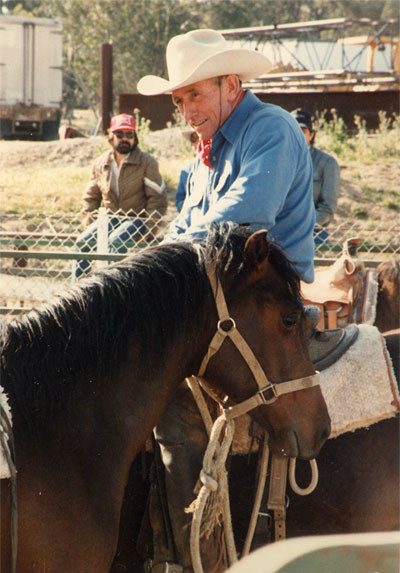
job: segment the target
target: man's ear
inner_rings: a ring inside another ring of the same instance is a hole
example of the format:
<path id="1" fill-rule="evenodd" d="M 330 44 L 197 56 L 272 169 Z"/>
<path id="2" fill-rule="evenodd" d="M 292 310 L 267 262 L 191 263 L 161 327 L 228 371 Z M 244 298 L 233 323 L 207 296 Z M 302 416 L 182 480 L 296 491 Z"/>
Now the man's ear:
<path id="1" fill-rule="evenodd" d="M 230 102 L 234 102 L 238 96 L 239 93 L 241 89 L 240 81 L 237 75 L 231 74 L 226 76 L 225 75 L 225 80 L 227 87 L 228 95 L 228 99 Z"/>
<path id="2" fill-rule="evenodd" d="M 267 230 L 260 230 L 255 232 L 247 239 L 244 252 L 246 261 L 249 265 L 251 269 L 259 269 L 262 265 L 268 261 L 269 250 L 269 246 L 267 240 Z"/>

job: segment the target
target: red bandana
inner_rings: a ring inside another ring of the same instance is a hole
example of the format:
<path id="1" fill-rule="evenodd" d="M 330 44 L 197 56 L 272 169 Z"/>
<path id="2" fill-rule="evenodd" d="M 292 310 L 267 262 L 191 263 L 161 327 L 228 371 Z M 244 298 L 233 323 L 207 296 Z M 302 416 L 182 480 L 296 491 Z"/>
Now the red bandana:
<path id="1" fill-rule="evenodd" d="M 197 151 L 200 156 L 200 160 L 208 167 L 212 170 L 212 165 L 209 157 L 210 155 L 212 139 L 200 139 L 198 144 L 198 148 Z"/>
<path id="2" fill-rule="evenodd" d="M 200 139 L 198 145 L 197 151 L 203 164 L 207 166 L 208 168 L 212 169 L 213 167 L 210 160 L 210 156 L 212 141 L 212 139 Z M 232 111 L 239 105 L 243 98 L 246 92 L 242 90 L 234 107 Z"/>

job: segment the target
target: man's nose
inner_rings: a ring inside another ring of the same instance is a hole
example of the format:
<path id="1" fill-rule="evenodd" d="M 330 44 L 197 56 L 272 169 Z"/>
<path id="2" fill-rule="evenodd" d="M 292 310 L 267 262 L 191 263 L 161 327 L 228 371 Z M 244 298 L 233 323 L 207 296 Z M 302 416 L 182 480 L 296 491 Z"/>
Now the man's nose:
<path id="1" fill-rule="evenodd" d="M 188 103 L 183 104 L 182 108 L 182 112 L 181 112 L 183 116 L 188 123 L 190 123 L 190 120 L 197 116 L 197 109 L 196 104 L 195 104 L 191 102 L 186 102 Z"/>

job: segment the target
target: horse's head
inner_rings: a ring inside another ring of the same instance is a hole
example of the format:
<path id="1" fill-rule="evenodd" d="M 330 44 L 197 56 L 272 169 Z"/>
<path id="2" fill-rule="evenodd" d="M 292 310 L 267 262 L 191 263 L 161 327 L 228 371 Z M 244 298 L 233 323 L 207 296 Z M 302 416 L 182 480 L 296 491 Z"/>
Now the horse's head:
<path id="1" fill-rule="evenodd" d="M 208 354 L 200 371 L 210 383 L 228 396 L 233 403 L 241 403 L 256 394 L 255 408 L 250 412 L 251 416 L 269 431 L 271 449 L 276 453 L 292 457 L 313 458 L 329 435 L 330 429 L 330 420 L 307 348 L 307 320 L 300 297 L 298 277 L 283 253 L 275 244 L 268 242 L 266 231 L 258 231 L 243 241 L 242 258 L 240 263 L 233 258 L 217 266 L 222 287 L 216 283 L 213 288 L 218 305 L 219 291 L 223 290 L 226 296 L 227 308 L 218 311 L 219 317 L 218 330 L 221 335 L 214 338 L 210 346 L 220 346 L 214 359 Z M 260 394 L 260 387 L 268 386 L 269 382 L 273 385 Z M 230 339 L 222 344 L 226 330 Z"/>

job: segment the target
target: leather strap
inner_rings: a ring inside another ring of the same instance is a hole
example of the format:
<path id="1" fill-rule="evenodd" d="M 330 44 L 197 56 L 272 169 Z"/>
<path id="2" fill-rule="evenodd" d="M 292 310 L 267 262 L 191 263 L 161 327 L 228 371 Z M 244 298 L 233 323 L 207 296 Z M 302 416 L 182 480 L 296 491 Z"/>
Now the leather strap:
<path id="1" fill-rule="evenodd" d="M 246 413 L 257 406 L 270 404 L 276 401 L 280 395 L 308 388 L 319 384 L 320 375 L 317 371 L 314 375 L 277 384 L 268 383 L 267 387 L 262 389 L 252 397 L 238 404 L 224 409 L 224 414 L 227 419 L 232 419 Z M 265 395 L 267 392 L 271 392 L 273 396 L 268 399 Z"/>
<path id="2" fill-rule="evenodd" d="M 241 415 L 261 405 L 273 403 L 280 395 L 311 387 L 319 384 L 319 373 L 305 377 L 277 384 L 269 381 L 258 360 L 249 346 L 237 329 L 234 319 L 230 317 L 223 291 L 214 266 L 206 263 L 206 270 L 214 296 L 218 317 L 217 330 L 210 343 L 206 354 L 203 359 L 197 376 L 201 379 L 206 371 L 209 361 L 218 351 L 227 337 L 231 339 L 251 371 L 259 389 L 252 397 L 234 406 L 224 409 L 225 418 L 231 419 Z M 267 392 L 271 393 L 270 397 L 266 397 Z"/>
<path id="3" fill-rule="evenodd" d="M 273 455 L 272 457 L 270 483 L 269 490 L 269 494 L 267 508 L 274 511 L 275 541 L 281 540 L 286 538 L 286 506 L 285 502 L 288 462 L 288 457 L 280 457 Z"/>

